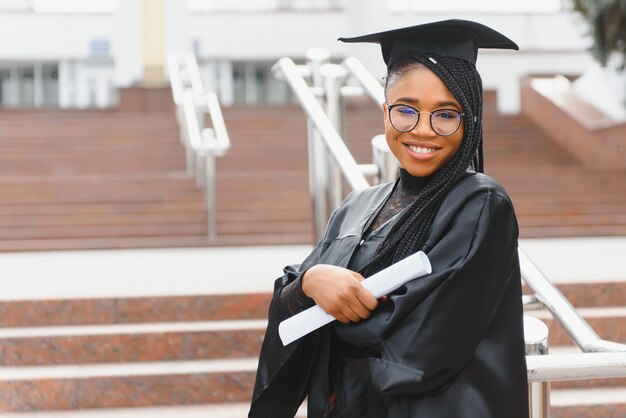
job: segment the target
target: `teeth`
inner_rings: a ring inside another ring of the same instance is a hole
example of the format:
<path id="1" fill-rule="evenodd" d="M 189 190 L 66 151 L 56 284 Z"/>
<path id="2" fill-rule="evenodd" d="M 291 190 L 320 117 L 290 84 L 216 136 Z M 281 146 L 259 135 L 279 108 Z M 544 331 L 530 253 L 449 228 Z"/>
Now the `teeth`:
<path id="1" fill-rule="evenodd" d="M 413 152 L 425 154 L 430 153 L 435 151 L 435 149 L 433 148 L 418 147 L 418 146 L 409 145 L 409 147 Z"/>

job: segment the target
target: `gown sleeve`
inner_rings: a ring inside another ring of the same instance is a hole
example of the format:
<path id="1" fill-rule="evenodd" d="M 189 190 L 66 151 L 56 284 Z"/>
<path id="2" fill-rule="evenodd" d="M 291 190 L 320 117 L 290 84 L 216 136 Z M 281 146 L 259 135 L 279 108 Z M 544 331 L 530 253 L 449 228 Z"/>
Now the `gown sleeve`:
<path id="1" fill-rule="evenodd" d="M 347 198 L 343 205 L 331 215 L 325 234 L 307 258 L 299 265 L 288 266 L 284 268 L 284 275 L 275 281 L 273 294 L 268 313 L 268 325 L 261 350 L 249 414 L 249 418 L 292 418 L 308 393 L 309 410 L 313 407 L 325 408 L 328 399 L 313 399 L 309 389 L 312 384 L 324 384 L 325 382 L 310 383 L 314 379 L 321 380 L 315 375 L 316 368 L 308 366 L 312 364 L 323 364 L 329 346 L 330 330 L 326 328 L 310 334 L 284 347 L 278 333 L 278 326 L 281 321 L 306 308 L 309 303 L 313 304 L 300 289 L 300 278 L 307 269 L 317 264 L 335 238 L 337 230 L 335 221 L 349 204 L 350 199 Z"/>
<path id="2" fill-rule="evenodd" d="M 445 391 L 468 363 L 493 320 L 508 286 L 515 280 L 519 281 L 519 265 L 517 257 L 517 243 L 518 229 L 514 211 L 507 196 L 489 191 L 472 196 L 453 213 L 446 213 L 446 208 L 442 207 L 443 215 L 436 218 L 425 248 L 433 268 L 433 274 L 409 282 L 391 295 L 388 303 L 381 305 L 368 320 L 346 325 L 336 323 L 334 328 L 339 338 L 357 348 L 376 347 L 376 355 L 364 355 L 346 359 L 360 380 L 383 396 L 427 396 Z M 356 352 L 372 352 L 364 349 Z"/>

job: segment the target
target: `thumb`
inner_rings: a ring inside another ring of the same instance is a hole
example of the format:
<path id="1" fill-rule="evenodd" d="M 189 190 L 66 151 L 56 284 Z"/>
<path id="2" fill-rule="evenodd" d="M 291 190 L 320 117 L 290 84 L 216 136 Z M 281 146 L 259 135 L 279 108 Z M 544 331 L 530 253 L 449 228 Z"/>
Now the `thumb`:
<path id="1" fill-rule="evenodd" d="M 364 280 L 365 279 L 360 273 L 354 272 L 353 275 L 354 278 L 360 282 Z"/>

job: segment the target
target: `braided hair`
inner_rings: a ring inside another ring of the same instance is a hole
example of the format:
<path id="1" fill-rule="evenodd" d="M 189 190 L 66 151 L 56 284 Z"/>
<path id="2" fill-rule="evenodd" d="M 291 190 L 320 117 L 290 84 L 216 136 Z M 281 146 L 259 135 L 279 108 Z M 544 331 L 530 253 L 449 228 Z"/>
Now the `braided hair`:
<path id="1" fill-rule="evenodd" d="M 394 225 L 376 251 L 373 257 L 360 271 L 364 276 L 368 276 L 422 249 L 425 243 L 430 229 L 438 210 L 447 194 L 464 175 L 468 168 L 483 173 L 482 122 L 482 81 L 474 65 L 462 59 L 431 54 L 419 54 L 404 59 L 394 64 L 389 68 L 385 85 L 385 98 L 390 87 L 398 80 L 419 67 L 424 66 L 434 72 L 444 83 L 460 104 L 465 114 L 464 120 L 465 126 L 463 140 L 458 150 L 449 161 L 434 174 L 427 184 Z"/>

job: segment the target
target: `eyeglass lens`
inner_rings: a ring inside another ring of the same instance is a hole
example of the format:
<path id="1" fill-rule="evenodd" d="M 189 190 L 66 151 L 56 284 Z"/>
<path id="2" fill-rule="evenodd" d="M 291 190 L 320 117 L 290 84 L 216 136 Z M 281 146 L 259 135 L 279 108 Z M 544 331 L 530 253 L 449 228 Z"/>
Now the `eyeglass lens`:
<path id="1" fill-rule="evenodd" d="M 461 114 L 455 110 L 447 109 L 438 109 L 430 114 L 430 121 L 432 129 L 439 135 L 451 135 L 459 128 L 461 121 Z M 390 119 L 391 123 L 397 131 L 408 132 L 415 128 L 420 119 L 420 112 L 411 106 L 403 105 L 390 106 Z"/>

